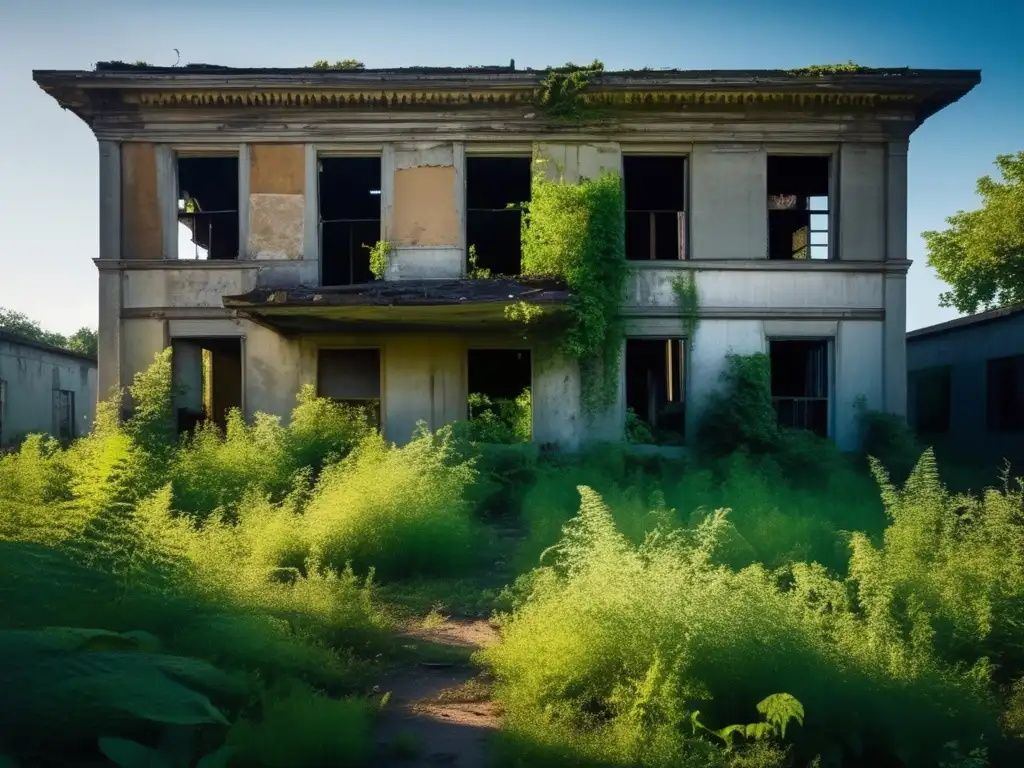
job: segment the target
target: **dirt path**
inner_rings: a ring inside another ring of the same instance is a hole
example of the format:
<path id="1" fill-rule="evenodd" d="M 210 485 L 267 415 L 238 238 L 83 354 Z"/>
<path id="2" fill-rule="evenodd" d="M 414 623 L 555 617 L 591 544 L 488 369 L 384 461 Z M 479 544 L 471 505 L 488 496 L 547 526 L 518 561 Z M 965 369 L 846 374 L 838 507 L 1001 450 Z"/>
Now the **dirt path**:
<path id="1" fill-rule="evenodd" d="M 433 628 L 412 627 L 402 636 L 405 640 L 451 651 L 452 662 L 414 662 L 393 671 L 379 685 L 381 693 L 390 692 L 390 699 L 384 708 L 376 733 L 379 758 L 373 762 L 377 766 L 452 766 L 456 768 L 483 768 L 486 764 L 487 742 L 498 726 L 499 716 L 495 703 L 490 701 L 490 685 L 466 659 L 470 652 L 497 641 L 497 631 L 484 619 L 453 619 Z"/>

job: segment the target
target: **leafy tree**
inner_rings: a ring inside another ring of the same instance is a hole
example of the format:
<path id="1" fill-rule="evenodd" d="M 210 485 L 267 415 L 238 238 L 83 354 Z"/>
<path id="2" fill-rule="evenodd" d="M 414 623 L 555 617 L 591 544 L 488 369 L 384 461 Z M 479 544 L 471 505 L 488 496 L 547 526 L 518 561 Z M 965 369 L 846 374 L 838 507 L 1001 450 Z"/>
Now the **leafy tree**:
<path id="1" fill-rule="evenodd" d="M 69 350 L 92 357 L 96 357 L 98 350 L 98 339 L 96 331 L 86 327 L 82 327 L 67 339 L 66 346 Z"/>
<path id="2" fill-rule="evenodd" d="M 63 335 L 46 331 L 34 320 L 22 313 L 0 307 L 0 329 L 22 336 L 31 340 L 62 347 L 67 346 L 67 340 Z"/>
<path id="3" fill-rule="evenodd" d="M 965 314 L 1024 301 L 1024 150 L 1015 154 L 998 155 L 995 161 L 1002 177 L 1001 183 L 986 175 L 978 181 L 977 190 L 982 199 L 982 207 L 973 211 L 961 211 L 946 220 L 950 227 L 942 231 L 923 232 L 928 252 L 928 263 L 952 289 L 940 295 L 940 306 L 954 307 Z"/>

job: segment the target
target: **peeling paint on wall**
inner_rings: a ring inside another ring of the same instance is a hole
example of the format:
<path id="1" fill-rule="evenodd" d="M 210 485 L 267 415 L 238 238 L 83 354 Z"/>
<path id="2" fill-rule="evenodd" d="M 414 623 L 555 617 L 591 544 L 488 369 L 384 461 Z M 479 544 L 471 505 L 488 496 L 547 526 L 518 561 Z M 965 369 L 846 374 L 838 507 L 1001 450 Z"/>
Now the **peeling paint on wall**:
<path id="1" fill-rule="evenodd" d="M 394 178 L 394 205 L 392 239 L 396 245 L 453 246 L 459 244 L 460 226 L 455 197 L 456 173 L 454 166 L 425 166 L 396 170 Z"/>
<path id="2" fill-rule="evenodd" d="M 304 229 L 304 196 L 300 194 L 292 194 L 252 193 L 250 197 L 249 240 L 247 252 L 252 259 L 301 259 L 303 255 Z"/>
<path id="3" fill-rule="evenodd" d="M 149 259 L 158 260 L 162 258 L 162 237 L 161 214 L 158 196 L 157 173 L 155 145 L 147 143 L 124 143 L 121 150 L 122 216 L 122 259 Z"/>
<path id="4" fill-rule="evenodd" d="M 286 195 L 303 195 L 305 180 L 305 144 L 251 144 L 250 149 L 250 192 Z"/>

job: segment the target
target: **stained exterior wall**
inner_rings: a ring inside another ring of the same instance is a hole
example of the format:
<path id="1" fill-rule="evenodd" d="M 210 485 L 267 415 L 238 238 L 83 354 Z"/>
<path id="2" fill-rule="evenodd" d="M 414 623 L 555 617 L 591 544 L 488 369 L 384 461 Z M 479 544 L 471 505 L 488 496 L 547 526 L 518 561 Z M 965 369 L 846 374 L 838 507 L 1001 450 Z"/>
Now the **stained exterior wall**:
<path id="1" fill-rule="evenodd" d="M 991 432 L 987 426 L 987 362 L 995 358 L 1024 355 L 1024 311 L 1000 319 L 918 337 L 911 336 L 907 341 L 907 367 L 912 379 L 908 391 L 908 412 L 911 424 L 916 426 L 917 394 L 912 382 L 915 373 L 938 366 L 950 366 L 951 401 L 949 431 L 944 435 L 932 435 L 928 437 L 947 443 L 962 455 L 997 459 L 1007 457 L 1017 462 L 1024 461 L 1024 433 Z"/>
<path id="2" fill-rule="evenodd" d="M 75 436 L 82 436 L 90 430 L 94 420 L 97 391 L 97 373 L 96 364 L 77 357 L 44 350 L 0 337 L 0 380 L 5 381 L 3 411 L 0 415 L 0 447 L 6 446 L 30 433 L 46 433 L 58 436 L 58 430 L 54 404 L 54 392 L 60 390 L 71 391 L 74 397 Z"/>
<path id="3" fill-rule="evenodd" d="M 700 302 L 700 320 L 687 365 L 687 425 L 696 425 L 705 397 L 715 388 L 727 354 L 765 351 L 768 338 L 810 337 L 831 339 L 833 384 L 831 434 L 842 448 L 856 447 L 855 400 L 862 395 L 870 406 L 901 413 L 905 410 L 906 141 L 844 140 L 840 130 L 830 140 L 770 141 L 774 129 L 782 135 L 793 126 L 766 126 L 758 137 L 744 139 L 723 129 L 721 140 L 687 141 L 677 135 L 660 149 L 634 134 L 625 143 L 591 138 L 517 142 L 507 151 L 547 159 L 546 174 L 572 184 L 607 170 L 621 172 L 623 152 L 666 152 L 688 156 L 688 262 L 635 263 L 622 302 L 628 335 L 643 338 L 679 336 L 683 328 L 672 280 L 688 272 L 695 274 Z M 236 145 L 245 170 L 240 175 L 243 259 L 222 263 L 140 262 L 167 245 L 175 219 L 159 206 L 174 193 L 159 186 L 164 175 L 148 169 L 174 161 L 170 144 L 106 143 L 101 156 L 101 248 L 108 266 L 101 265 L 100 386 L 125 385 L 179 334 L 239 336 L 243 339 L 244 409 L 249 416 L 260 410 L 288 417 L 300 386 L 315 382 L 315 346 L 339 341 L 333 337 L 289 338 L 223 310 L 222 298 L 256 288 L 318 284 L 316 160 L 322 144 L 276 141 L 249 140 Z M 381 156 L 382 236 L 396 246 L 385 280 L 458 277 L 465 271 L 465 155 L 482 148 L 460 133 L 456 140 L 382 141 L 371 150 L 360 144 L 356 152 Z M 383 336 L 365 333 L 347 344 L 381 345 L 383 417 L 388 439 L 405 441 L 419 419 L 434 427 L 466 415 L 465 354 L 469 336 L 412 334 Z M 837 201 L 833 238 L 837 260 L 821 263 L 767 260 L 766 164 L 768 155 L 788 152 L 832 154 Z M 590 440 L 619 440 L 625 419 L 624 377 L 620 379 L 614 404 L 603 414 L 583 415 L 578 365 L 548 346 L 533 351 L 535 439 L 574 448 Z M 111 208 L 118 199 L 129 201 L 120 220 Z"/>

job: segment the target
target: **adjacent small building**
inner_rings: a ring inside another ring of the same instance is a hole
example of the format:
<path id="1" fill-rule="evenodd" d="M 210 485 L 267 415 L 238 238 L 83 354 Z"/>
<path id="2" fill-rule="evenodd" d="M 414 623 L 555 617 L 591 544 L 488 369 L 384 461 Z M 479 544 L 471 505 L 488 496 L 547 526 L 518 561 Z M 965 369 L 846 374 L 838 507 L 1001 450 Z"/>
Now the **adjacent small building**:
<path id="1" fill-rule="evenodd" d="M 961 456 L 985 460 L 1007 458 L 1015 467 L 1024 462 L 1024 304 L 989 311 L 913 331 L 907 334 L 908 388 L 908 414 L 910 423 L 922 437 Z"/>
<path id="2" fill-rule="evenodd" d="M 97 359 L 62 348 L 39 342 L 0 330 L 0 449 L 16 444 L 29 433 L 46 433 L 65 441 L 86 435 L 93 424 L 97 394 Z"/>

